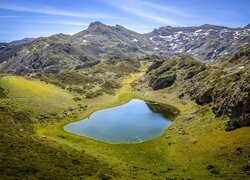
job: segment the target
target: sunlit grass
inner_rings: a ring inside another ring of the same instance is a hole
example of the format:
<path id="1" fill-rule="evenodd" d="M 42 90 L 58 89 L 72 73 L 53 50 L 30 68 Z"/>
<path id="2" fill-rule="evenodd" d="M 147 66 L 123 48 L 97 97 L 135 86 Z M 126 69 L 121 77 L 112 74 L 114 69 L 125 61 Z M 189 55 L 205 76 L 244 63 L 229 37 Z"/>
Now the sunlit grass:
<path id="1" fill-rule="evenodd" d="M 38 80 L 28 77 L 7 76 L 0 78 L 0 81 L 2 85 L 6 91 L 7 92 L 8 100 L 12 102 L 17 102 L 22 104 L 28 107 L 36 110 L 39 111 L 49 112 L 54 111 L 68 107 L 75 107 L 75 102 L 71 99 L 74 99 L 72 95 L 66 91 L 60 88 L 50 84 L 47 84 Z"/>

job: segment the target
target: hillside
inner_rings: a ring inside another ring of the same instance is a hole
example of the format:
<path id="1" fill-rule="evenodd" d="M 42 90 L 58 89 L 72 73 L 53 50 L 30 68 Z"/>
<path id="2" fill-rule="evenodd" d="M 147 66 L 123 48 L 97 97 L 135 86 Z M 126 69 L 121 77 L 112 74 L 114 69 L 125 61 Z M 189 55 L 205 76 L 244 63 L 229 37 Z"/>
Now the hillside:
<path id="1" fill-rule="evenodd" d="M 29 38 L 25 38 L 25 39 L 17 41 L 13 41 L 9 43 L 0 43 L 0 64 L 3 63 L 3 64 L 7 62 L 6 61 L 12 57 L 25 46 L 32 42 L 35 39 Z"/>
<path id="2" fill-rule="evenodd" d="M 249 34 L 250 36 L 250 30 L 247 26 L 243 28 L 231 28 L 206 24 L 205 25 L 189 27 L 174 27 L 168 26 L 157 29 L 146 35 L 151 40 L 157 43 L 156 51 L 160 53 L 164 52 L 168 52 L 187 55 L 199 60 L 209 61 L 213 61 L 215 59 L 220 56 L 231 55 L 236 52 L 241 48 L 250 43 Z"/>
<path id="3" fill-rule="evenodd" d="M 67 177 L 71 178 L 102 179 L 164 179 L 168 178 L 173 179 L 203 179 L 249 179 L 249 163 L 245 160 L 249 158 L 249 126 L 249 109 L 249 45 L 232 56 L 220 58 L 209 64 L 182 57 L 173 59 L 152 56 L 130 59 L 126 58 L 103 60 L 94 66 L 70 70 L 65 70 L 58 73 L 34 73 L 29 76 L 19 76 L 2 74 L 0 78 L 0 98 L 1 142 L 1 168 L 0 175 L 1 179 L 12 178 L 46 178 L 50 179 Z M 179 116 L 173 118 L 174 122 L 169 129 L 163 132 L 162 136 L 140 144 L 122 144 L 114 145 L 93 140 L 66 132 L 63 128 L 66 124 L 87 117 L 96 110 L 118 106 L 127 102 L 132 99 L 142 99 L 168 105 L 169 110 L 178 108 Z"/>
<path id="4" fill-rule="evenodd" d="M 250 125 L 250 85 L 250 46 L 248 46 L 233 55 L 233 56 L 221 58 L 215 61 L 211 64 L 207 64 L 195 61 L 187 58 L 167 59 L 155 61 L 148 69 L 147 73 L 143 76 L 141 80 L 138 80 L 138 86 L 146 87 L 155 91 L 163 89 L 165 91 L 175 91 L 178 95 L 180 99 L 184 98 L 186 96 L 195 101 L 199 106 L 209 106 L 217 117 L 226 116 L 230 118 L 225 127 L 226 130 L 233 130 L 240 127 Z"/>
<path id="5" fill-rule="evenodd" d="M 112 174 L 112 170 L 111 170 L 101 162 L 94 157 L 87 154 L 83 151 L 78 151 L 47 140 L 46 137 L 39 137 L 36 135 L 35 124 L 38 122 L 49 122 L 59 114 L 61 118 L 68 116 L 72 113 L 73 109 L 77 109 L 77 105 L 73 99 L 73 95 L 66 91 L 56 86 L 47 84 L 38 80 L 27 77 L 5 76 L 0 78 L 0 117 L 1 129 L 0 134 L 1 138 L 0 143 L 0 156 L 1 154 L 0 165 L 1 169 L 0 174 L 0 179 L 27 179 L 37 177 L 35 178 L 55 179 L 69 177 L 93 177 L 98 178 L 107 177 Z"/>

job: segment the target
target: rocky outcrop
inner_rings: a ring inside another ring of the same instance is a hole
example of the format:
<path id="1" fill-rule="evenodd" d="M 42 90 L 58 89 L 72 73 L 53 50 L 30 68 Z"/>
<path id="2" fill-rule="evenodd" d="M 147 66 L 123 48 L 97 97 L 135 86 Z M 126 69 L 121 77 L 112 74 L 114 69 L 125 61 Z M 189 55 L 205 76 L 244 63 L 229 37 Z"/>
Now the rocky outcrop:
<path id="1" fill-rule="evenodd" d="M 198 70 L 194 70 L 189 72 L 188 73 L 184 79 L 185 80 L 193 78 L 194 76 L 203 71 L 206 69 L 205 65 L 201 66 Z"/>
<path id="2" fill-rule="evenodd" d="M 175 81 L 177 76 L 174 73 L 174 75 L 162 78 L 156 79 L 152 79 L 149 83 L 153 90 L 157 90 L 172 86 L 173 85 Z"/>
<path id="3" fill-rule="evenodd" d="M 196 103 L 200 105 L 202 105 L 206 104 L 211 103 L 213 99 L 212 96 L 212 90 L 208 90 L 208 91 L 203 92 L 205 93 L 200 94 L 194 98 Z"/>
<path id="4" fill-rule="evenodd" d="M 247 126 L 250 126 L 250 117 L 249 116 L 245 118 L 247 119 L 236 119 L 230 120 L 226 123 L 225 128 L 226 131 L 231 131 L 236 129 L 239 128 Z"/>
<path id="5" fill-rule="evenodd" d="M 157 61 L 155 62 L 148 68 L 147 73 L 159 67 L 163 64 L 164 61 Z"/>
<path id="6" fill-rule="evenodd" d="M 75 69 L 76 70 L 88 67 L 92 67 L 100 63 L 102 61 L 96 60 L 98 61 L 89 62 L 85 62 L 84 64 L 76 66 Z"/>
<path id="7" fill-rule="evenodd" d="M 237 128 L 246 126 L 250 126 L 250 88 L 249 88 L 247 83 L 241 83 L 240 85 L 236 85 L 237 88 L 233 91 L 228 96 L 223 99 L 218 99 L 215 106 L 213 108 L 214 113 L 219 117 L 222 116 L 228 116 L 231 120 L 226 124 L 225 129 L 229 131 L 229 130 L 233 130 Z"/>
<path id="8" fill-rule="evenodd" d="M 227 131 L 246 126 L 250 126 L 250 81 L 249 83 L 250 75 L 250 46 L 247 46 L 232 56 L 230 57 L 224 57 L 217 60 L 212 64 L 206 64 L 186 58 L 169 59 L 165 59 L 163 63 L 154 62 L 145 76 L 145 79 L 148 79 L 149 85 L 153 90 L 157 90 L 170 87 L 175 83 L 176 89 L 171 88 L 169 91 L 175 90 L 179 94 L 179 98 L 188 97 L 199 105 L 204 106 L 208 105 L 208 108 L 212 108 L 214 114 L 218 117 L 228 117 L 229 121 L 226 123 L 225 128 Z"/>

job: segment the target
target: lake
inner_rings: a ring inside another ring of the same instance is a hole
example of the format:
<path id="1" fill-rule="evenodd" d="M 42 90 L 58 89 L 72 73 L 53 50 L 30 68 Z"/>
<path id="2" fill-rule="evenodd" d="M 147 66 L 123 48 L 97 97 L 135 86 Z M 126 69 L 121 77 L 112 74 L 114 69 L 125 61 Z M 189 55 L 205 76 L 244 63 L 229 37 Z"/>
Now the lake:
<path id="1" fill-rule="evenodd" d="M 65 126 L 64 125 L 64 130 L 74 134 L 109 143 L 116 144 L 120 144 L 137 143 L 149 140 L 153 138 L 159 137 L 164 131 L 164 130 L 170 126 L 172 122 L 168 118 L 167 111 L 166 107 L 163 106 L 156 103 L 148 102 L 142 100 L 134 99 L 126 104 L 119 106 L 111 108 L 96 111 L 89 117 L 80 121 L 71 123 Z"/>

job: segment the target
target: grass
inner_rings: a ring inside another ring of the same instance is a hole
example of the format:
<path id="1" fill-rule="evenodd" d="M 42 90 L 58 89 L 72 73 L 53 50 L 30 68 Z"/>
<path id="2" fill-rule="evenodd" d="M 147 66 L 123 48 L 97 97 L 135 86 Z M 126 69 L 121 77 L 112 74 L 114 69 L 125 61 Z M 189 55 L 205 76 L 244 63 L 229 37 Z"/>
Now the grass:
<path id="1" fill-rule="evenodd" d="M 47 137 L 52 140 L 79 150 L 84 150 L 89 154 L 108 163 L 113 166 L 123 179 L 130 179 L 134 178 L 141 179 L 162 179 L 169 178 L 186 179 L 190 178 L 195 179 L 223 179 L 234 178 L 247 179 L 247 174 L 242 170 L 242 166 L 248 163 L 244 159 L 248 157 L 248 153 L 249 128 L 242 128 L 232 132 L 225 132 L 223 127 L 225 120 L 215 118 L 214 114 L 209 109 L 202 109 L 188 99 L 179 100 L 177 93 L 167 93 L 163 90 L 158 92 L 146 91 L 137 92 L 133 90 L 129 84 L 142 74 L 138 73 L 131 76 L 123 81 L 124 86 L 118 91 L 117 96 L 101 97 L 95 98 L 85 104 L 90 104 L 89 108 L 75 119 L 69 119 L 53 125 L 38 125 L 37 130 L 38 134 Z M 96 110 L 121 105 L 134 98 L 149 100 L 171 105 L 180 110 L 180 115 L 171 126 L 170 130 L 166 130 L 161 137 L 145 142 L 138 144 L 122 145 L 112 145 L 79 136 L 63 131 L 63 126 L 67 123 L 81 119 L 88 116 Z M 237 155 L 237 150 L 240 146 L 244 149 L 241 155 Z M 209 165 L 214 168 L 208 169 Z M 60 135 L 64 135 L 62 139 Z"/>
<path id="2" fill-rule="evenodd" d="M 65 109 L 67 107 L 75 107 L 76 105 L 73 100 L 73 96 L 68 92 L 56 86 L 42 82 L 38 80 L 28 77 L 6 76 L 0 79 L 1 86 L 3 87 L 8 95 L 8 99 L 5 100 L 14 103 L 19 103 L 25 106 L 30 109 L 30 108 L 36 111 L 48 113 L 49 112 L 53 112 Z"/>
<path id="3" fill-rule="evenodd" d="M 242 168 L 250 163 L 245 160 L 249 158 L 249 141 L 250 137 L 249 128 L 245 127 L 229 132 L 224 131 L 225 119 L 217 119 L 207 106 L 201 107 L 186 98 L 178 99 L 179 92 L 171 89 L 152 91 L 143 86 L 138 89 L 131 87 L 131 83 L 139 79 L 144 73 L 133 73 L 122 81 L 123 86 L 113 95 L 104 95 L 80 101 L 81 106 L 86 108 L 78 111 L 75 116 L 65 115 L 60 121 L 56 121 L 57 115 L 52 121 L 34 122 L 35 134 L 26 134 L 22 132 L 33 132 L 24 127 L 18 122 L 13 124 L 15 113 L 8 114 L 1 112 L 0 117 L 2 126 L 1 143 L 13 147 L 1 149 L 2 155 L 2 169 L 6 168 L 9 172 L 13 171 L 12 176 L 18 175 L 23 178 L 43 177 L 47 173 L 48 178 L 68 177 L 98 179 L 103 179 L 110 177 L 117 179 L 195 179 L 246 179 L 250 176 Z M 117 106 L 123 104 L 134 98 L 148 100 L 170 105 L 178 109 L 180 114 L 168 130 L 160 137 L 138 144 L 108 144 L 72 134 L 63 130 L 64 125 L 86 117 L 97 110 Z M 57 113 L 71 107 L 79 107 L 73 100 L 74 94 L 55 86 L 30 78 L 11 76 L 5 76 L 0 79 L 1 85 L 5 90 L 4 92 L 8 98 L 1 99 L 1 103 L 4 107 L 9 106 L 16 111 L 26 112 L 27 109 L 31 109 L 32 113 L 51 112 Z M 72 164 L 73 160 L 80 161 L 80 165 Z M 24 162 L 19 161 L 20 157 L 27 158 Z M 25 144 L 22 152 L 19 144 Z M 33 121 L 26 123 L 32 126 Z M 8 155 L 11 149 L 15 151 Z M 10 131 L 7 127 L 15 128 Z M 18 171 L 14 170 L 18 166 Z M 28 174 L 24 172 L 33 172 Z"/>
<path id="4" fill-rule="evenodd" d="M 8 98 L 4 97 L 0 97 L 0 158 L 0 179 L 63 179 L 66 177 L 70 179 L 76 178 L 87 179 L 106 179 L 117 175 L 105 162 L 101 162 L 93 156 L 86 154 L 84 150 L 76 150 L 68 146 L 64 146 L 58 143 L 48 140 L 44 137 L 38 137 L 34 129 L 34 125 L 38 120 L 36 116 L 44 112 L 56 114 L 66 108 L 70 108 L 75 105 L 71 94 L 59 88 L 31 78 L 11 76 L 5 76 L 0 78 L 0 85 L 4 90 L 4 92 Z"/>

